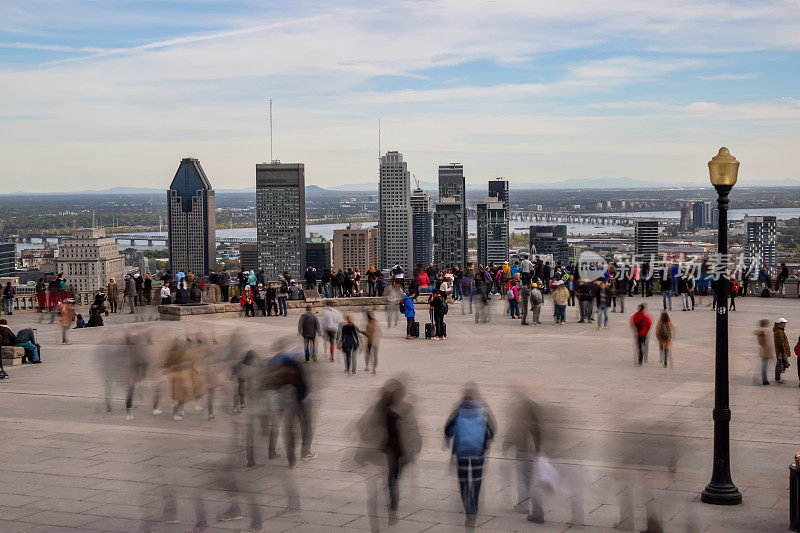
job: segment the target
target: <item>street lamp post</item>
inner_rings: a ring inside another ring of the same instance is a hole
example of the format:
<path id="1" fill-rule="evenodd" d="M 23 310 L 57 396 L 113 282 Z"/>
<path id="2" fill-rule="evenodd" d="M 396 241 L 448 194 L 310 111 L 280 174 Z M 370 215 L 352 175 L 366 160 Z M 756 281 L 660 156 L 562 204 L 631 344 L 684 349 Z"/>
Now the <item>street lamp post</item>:
<path id="1" fill-rule="evenodd" d="M 742 502 L 742 495 L 731 479 L 729 429 L 731 414 L 729 403 L 728 330 L 728 300 L 729 288 L 727 226 L 728 196 L 737 179 L 739 163 L 724 146 L 715 157 L 708 163 L 711 182 L 718 194 L 719 223 L 718 228 L 718 253 L 723 264 L 717 290 L 716 329 L 715 405 L 713 410 L 714 430 L 713 469 L 711 480 L 701 494 L 701 502 L 718 505 L 734 505 Z"/>

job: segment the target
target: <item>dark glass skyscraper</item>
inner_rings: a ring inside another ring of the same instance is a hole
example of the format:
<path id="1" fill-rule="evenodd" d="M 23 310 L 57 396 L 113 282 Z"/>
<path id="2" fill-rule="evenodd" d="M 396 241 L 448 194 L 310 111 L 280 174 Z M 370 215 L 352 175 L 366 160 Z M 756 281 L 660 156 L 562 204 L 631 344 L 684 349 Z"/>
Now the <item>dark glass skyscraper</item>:
<path id="1" fill-rule="evenodd" d="M 491 197 L 497 198 L 498 201 L 502 202 L 506 211 L 509 209 L 509 181 L 503 178 L 497 178 L 488 182 L 488 196 Z"/>
<path id="2" fill-rule="evenodd" d="M 566 265 L 569 260 L 569 245 L 567 239 L 567 225 L 537 225 L 535 226 L 530 226 L 530 237 L 531 253 L 534 255 L 547 255 L 552 254 L 555 263 L 561 262 L 562 265 Z"/>
<path id="3" fill-rule="evenodd" d="M 429 196 L 419 187 L 412 192 L 411 199 L 413 244 L 413 265 L 421 264 L 426 267 L 432 262 L 432 223 L 431 200 Z"/>
<path id="4" fill-rule="evenodd" d="M 454 261 L 453 264 L 464 265 L 468 256 L 468 239 L 466 195 L 465 179 L 463 169 L 463 165 L 459 163 L 452 163 L 448 165 L 441 165 L 438 167 L 439 189 L 439 197 L 438 201 L 442 203 L 446 199 L 453 199 L 461 205 L 462 213 L 459 215 L 462 221 L 461 240 L 463 248 L 459 254 L 453 251 L 449 251 L 444 254 L 448 257 L 455 257 L 459 256 L 463 258 L 459 261 Z M 452 206 L 447 206 L 448 213 L 453 210 Z M 444 257 L 435 251 L 436 257 Z M 435 235 L 434 241 L 438 242 Z"/>
<path id="5" fill-rule="evenodd" d="M 502 201 L 491 197 L 477 203 L 477 257 L 478 265 L 485 266 L 493 262 L 500 265 L 509 259 L 509 233 L 507 212 Z"/>
<path id="6" fill-rule="evenodd" d="M 174 272 L 191 270 L 198 274 L 207 275 L 210 269 L 216 268 L 215 207 L 215 193 L 198 160 L 193 158 L 183 158 L 167 193 L 168 217 L 168 243 L 170 263 L 170 269 Z"/>
<path id="7" fill-rule="evenodd" d="M 299 163 L 282 163 L 274 161 L 256 165 L 256 213 L 259 268 L 263 269 L 268 280 L 277 280 L 279 275 L 288 272 L 290 277 L 298 279 L 304 273 L 306 256 L 305 213 L 305 188 L 304 165 Z"/>

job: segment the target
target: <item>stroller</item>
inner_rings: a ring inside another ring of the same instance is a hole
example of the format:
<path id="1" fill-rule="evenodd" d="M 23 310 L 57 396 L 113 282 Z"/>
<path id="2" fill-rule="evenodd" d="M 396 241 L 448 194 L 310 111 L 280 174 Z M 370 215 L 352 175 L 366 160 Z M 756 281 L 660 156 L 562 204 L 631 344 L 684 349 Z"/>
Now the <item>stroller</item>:
<path id="1" fill-rule="evenodd" d="M 109 311 L 104 304 L 106 300 L 106 293 L 102 292 L 95 295 L 94 301 L 90 307 L 90 314 L 94 312 L 103 313 L 107 316 L 109 315 Z"/>

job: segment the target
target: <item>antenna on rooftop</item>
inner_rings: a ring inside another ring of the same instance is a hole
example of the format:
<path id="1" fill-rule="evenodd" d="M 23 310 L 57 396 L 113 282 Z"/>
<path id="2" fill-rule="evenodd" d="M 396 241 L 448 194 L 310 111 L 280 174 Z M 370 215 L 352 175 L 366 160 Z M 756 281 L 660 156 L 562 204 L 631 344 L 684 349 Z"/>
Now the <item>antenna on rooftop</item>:
<path id="1" fill-rule="evenodd" d="M 269 99 L 269 127 L 270 149 L 270 162 L 274 162 L 273 153 L 273 129 L 272 106 L 272 101 L 273 100 Z"/>
<path id="2" fill-rule="evenodd" d="M 412 176 L 414 180 L 416 187 L 416 189 L 421 189 L 419 180 L 416 177 L 414 173 L 412 173 Z"/>

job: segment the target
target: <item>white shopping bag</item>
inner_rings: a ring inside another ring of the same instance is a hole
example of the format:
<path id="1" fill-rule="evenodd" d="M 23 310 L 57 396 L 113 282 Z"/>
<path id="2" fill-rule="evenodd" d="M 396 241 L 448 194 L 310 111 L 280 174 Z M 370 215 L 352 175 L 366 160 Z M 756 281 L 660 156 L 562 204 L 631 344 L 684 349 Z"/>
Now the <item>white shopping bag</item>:
<path id="1" fill-rule="evenodd" d="M 534 486 L 538 487 L 548 492 L 554 492 L 559 484 L 560 477 L 556 469 L 544 455 L 537 455 L 534 464 L 533 482 Z"/>

